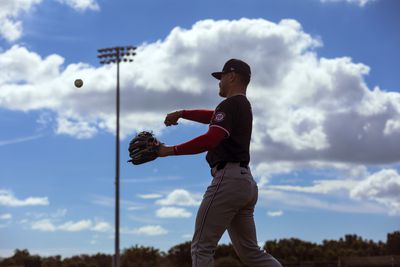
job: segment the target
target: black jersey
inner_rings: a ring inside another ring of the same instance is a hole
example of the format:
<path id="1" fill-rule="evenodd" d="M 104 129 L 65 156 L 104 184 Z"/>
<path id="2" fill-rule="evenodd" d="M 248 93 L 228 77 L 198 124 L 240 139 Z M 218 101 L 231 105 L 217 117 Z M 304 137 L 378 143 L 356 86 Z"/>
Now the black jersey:
<path id="1" fill-rule="evenodd" d="M 219 104 L 215 110 L 210 123 L 210 127 L 218 127 L 222 129 L 226 132 L 226 138 L 222 140 L 218 146 L 207 152 L 206 159 L 211 168 L 220 162 L 250 162 L 250 154 L 249 152 L 252 129 L 252 111 L 250 103 L 245 95 L 236 95 L 226 99 Z"/>

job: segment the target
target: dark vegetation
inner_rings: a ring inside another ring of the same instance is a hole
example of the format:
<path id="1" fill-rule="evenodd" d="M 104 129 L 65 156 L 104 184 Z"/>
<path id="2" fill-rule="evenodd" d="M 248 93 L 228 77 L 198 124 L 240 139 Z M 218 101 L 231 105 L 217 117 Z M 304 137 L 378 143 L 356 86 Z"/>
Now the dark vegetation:
<path id="1" fill-rule="evenodd" d="M 363 257 L 396 255 L 400 255 L 400 231 L 388 233 L 386 242 L 375 242 L 371 240 L 365 240 L 361 237 L 356 235 L 346 235 L 338 240 L 325 240 L 320 244 L 305 241 L 295 238 L 267 241 L 262 249 L 264 249 L 282 262 L 284 266 L 305 266 L 304 263 L 313 263 L 313 266 L 337 266 L 338 259 L 341 257 Z M 162 252 L 152 247 L 134 246 L 124 249 L 121 253 L 121 267 L 191 267 L 190 242 L 175 245 L 166 252 Z M 94 255 L 80 255 L 64 258 L 60 256 L 42 257 L 38 255 L 31 255 L 27 249 L 16 249 L 14 255 L 8 258 L 1 259 L 0 264 L 1 267 L 17 266 L 36 267 L 112 267 L 112 255 L 99 253 Z M 240 261 L 231 245 L 219 245 L 215 252 L 215 267 L 246 267 Z"/>

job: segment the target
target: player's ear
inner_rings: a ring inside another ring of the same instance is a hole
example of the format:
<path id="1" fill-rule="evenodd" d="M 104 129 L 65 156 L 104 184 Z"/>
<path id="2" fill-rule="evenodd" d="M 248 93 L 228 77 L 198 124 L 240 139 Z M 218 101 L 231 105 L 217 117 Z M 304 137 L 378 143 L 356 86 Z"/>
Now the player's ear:
<path id="1" fill-rule="evenodd" d="M 240 80 L 239 74 L 235 72 L 231 72 L 232 75 L 231 80 L 232 82 L 236 82 Z"/>
<path id="2" fill-rule="evenodd" d="M 236 73 L 233 72 L 229 72 L 228 74 L 229 76 L 228 77 L 230 82 L 234 82 L 236 78 L 235 75 L 236 77 Z"/>

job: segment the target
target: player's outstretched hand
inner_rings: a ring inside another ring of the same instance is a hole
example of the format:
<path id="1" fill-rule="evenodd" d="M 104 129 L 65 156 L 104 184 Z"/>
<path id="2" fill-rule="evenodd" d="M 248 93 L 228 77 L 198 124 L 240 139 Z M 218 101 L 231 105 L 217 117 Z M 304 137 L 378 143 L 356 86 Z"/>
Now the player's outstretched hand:
<path id="1" fill-rule="evenodd" d="M 127 161 L 135 165 L 139 165 L 156 159 L 159 155 L 159 150 L 162 143 L 158 141 L 156 137 L 150 132 L 146 131 L 142 131 L 135 136 L 130 142 L 128 149 L 131 160 Z"/>
<path id="2" fill-rule="evenodd" d="M 165 119 L 164 124 L 167 126 L 175 125 L 179 124 L 177 122 L 182 116 L 183 111 L 181 109 L 180 111 L 176 111 L 174 112 L 168 113 Z"/>

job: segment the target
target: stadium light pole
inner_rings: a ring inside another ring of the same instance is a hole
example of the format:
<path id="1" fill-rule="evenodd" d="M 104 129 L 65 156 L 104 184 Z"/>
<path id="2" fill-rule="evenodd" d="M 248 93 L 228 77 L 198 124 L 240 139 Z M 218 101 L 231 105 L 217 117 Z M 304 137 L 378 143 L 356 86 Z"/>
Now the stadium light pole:
<path id="1" fill-rule="evenodd" d="M 120 224 L 120 207 L 119 203 L 120 197 L 119 190 L 120 186 L 119 182 L 120 174 L 120 137 L 119 139 L 120 125 L 119 121 L 120 115 L 120 63 L 124 62 L 128 63 L 133 61 L 133 56 L 137 54 L 134 52 L 137 48 L 133 46 L 118 46 L 120 47 L 103 48 L 97 50 L 99 54 L 97 57 L 99 58 L 102 65 L 116 63 L 117 65 L 117 74 L 116 97 L 116 151 L 115 174 L 115 252 L 113 262 L 113 267 L 120 267 L 120 234 L 119 230 Z"/>

